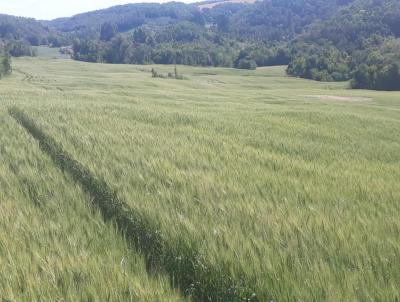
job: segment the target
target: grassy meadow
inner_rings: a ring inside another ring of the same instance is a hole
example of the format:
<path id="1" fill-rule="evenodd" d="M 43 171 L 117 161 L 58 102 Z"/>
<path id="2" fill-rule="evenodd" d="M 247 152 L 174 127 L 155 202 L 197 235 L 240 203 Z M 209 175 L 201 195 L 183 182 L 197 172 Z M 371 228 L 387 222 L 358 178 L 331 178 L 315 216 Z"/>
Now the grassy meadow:
<path id="1" fill-rule="evenodd" d="M 142 257 L 131 250 L 112 224 L 102 222 L 101 215 L 91 208 L 88 196 L 39 149 L 36 142 L 6 113 L 9 106 L 17 106 L 74 158 L 114 189 L 133 211 L 154 221 L 166 241 L 196 245 L 200 254 L 215 271 L 254 291 L 249 301 L 398 301 L 400 297 L 400 119 L 400 93 L 348 90 L 348 83 L 324 83 L 285 77 L 284 67 L 259 68 L 255 72 L 220 68 L 178 67 L 185 80 L 151 78 L 150 68 L 166 73 L 173 70 L 174 66 L 141 66 L 90 64 L 58 58 L 46 49 L 39 58 L 13 59 L 14 74 L 0 81 L 1 143 L 0 265 L 8 268 L 0 273 L 0 291 L 8 299 L 47 297 L 75 300 L 85 296 L 99 301 L 109 294 L 112 301 L 135 299 L 128 292 L 145 301 L 181 301 L 185 298 L 171 289 L 165 273 L 147 274 Z M 126 256 L 129 264 L 122 274 L 120 262 Z M 88 280 L 82 291 L 75 278 Z"/>
<path id="2" fill-rule="evenodd" d="M 90 206 L 90 202 L 80 188 L 76 186 L 68 176 L 58 170 L 40 150 L 37 143 L 8 115 L 3 102 L 0 109 L 0 253 L 0 301 L 172 301 L 187 301 L 171 288 L 167 277 L 162 275 L 148 276 L 143 257 L 136 253 L 128 242 L 122 238 L 113 223 L 105 223 L 98 211 Z"/>

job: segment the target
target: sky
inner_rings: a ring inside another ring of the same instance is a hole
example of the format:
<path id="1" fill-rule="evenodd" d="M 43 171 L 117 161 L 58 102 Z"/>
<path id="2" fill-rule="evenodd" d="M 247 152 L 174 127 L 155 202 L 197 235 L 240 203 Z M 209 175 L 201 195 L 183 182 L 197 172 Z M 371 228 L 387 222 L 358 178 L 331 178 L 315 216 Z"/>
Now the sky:
<path id="1" fill-rule="evenodd" d="M 139 2 L 168 2 L 168 0 L 140 0 L 136 1 L 122 0 L 0 0 L 0 13 L 26 17 L 31 17 L 43 20 L 49 20 L 60 17 L 68 17 L 80 13 L 105 8 L 116 5 Z M 190 0 L 182 1 L 183 2 L 190 2 Z"/>

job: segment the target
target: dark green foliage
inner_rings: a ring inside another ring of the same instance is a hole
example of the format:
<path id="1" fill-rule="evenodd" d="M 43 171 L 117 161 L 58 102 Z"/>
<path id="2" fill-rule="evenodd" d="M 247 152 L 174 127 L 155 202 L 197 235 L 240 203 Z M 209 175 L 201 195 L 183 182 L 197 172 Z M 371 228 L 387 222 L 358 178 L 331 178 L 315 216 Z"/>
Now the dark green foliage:
<path id="1" fill-rule="evenodd" d="M 395 54 L 399 52 L 400 47 L 380 51 L 380 49 L 388 46 L 393 39 L 392 37 L 398 35 L 397 23 L 400 19 L 400 2 L 388 0 L 358 0 L 348 6 L 342 8 L 329 18 L 323 21 L 314 23 L 308 30 L 287 45 L 292 58 L 288 68 L 288 74 L 318 80 L 328 81 L 346 80 L 353 77 L 352 87 L 385 90 L 394 90 L 398 89 L 397 79 Z"/>
<path id="2" fill-rule="evenodd" d="M 117 26 L 114 24 L 112 24 L 107 22 L 102 25 L 100 33 L 100 40 L 103 41 L 109 41 L 116 36 L 117 32 Z"/>
<path id="3" fill-rule="evenodd" d="M 344 81 L 349 79 L 350 75 L 348 65 L 348 59 L 345 53 L 340 52 L 339 50 L 333 47 L 323 47 L 325 48 L 316 47 L 309 53 L 301 53 L 294 57 L 287 68 L 287 72 L 292 75 L 320 81 Z"/>
<path id="4" fill-rule="evenodd" d="M 162 74 L 157 72 L 153 67 L 151 71 L 152 77 L 153 78 L 157 78 L 172 79 L 183 80 L 184 78 L 184 76 L 178 72 L 177 66 L 174 67 L 174 73 L 170 72 L 166 74 Z"/>
<path id="5" fill-rule="evenodd" d="M 216 17 L 215 22 L 216 25 L 218 30 L 222 32 L 228 32 L 230 27 L 230 19 L 228 15 L 226 14 L 221 14 Z"/>
<path id="6" fill-rule="evenodd" d="M 11 58 L 8 54 L 0 56 L 0 75 L 7 75 L 11 73 L 12 71 Z"/>
<path id="7" fill-rule="evenodd" d="M 139 28 L 135 30 L 133 34 L 133 41 L 136 43 L 146 43 L 147 41 L 147 35 L 145 30 L 141 28 Z M 150 39 L 150 36 L 149 37 Z"/>
<path id="8" fill-rule="evenodd" d="M 400 63 L 400 39 L 387 39 L 380 47 L 372 49 L 367 52 L 359 52 L 354 56 L 352 65 L 356 66 L 351 84 L 353 88 L 357 88 L 381 90 L 400 90 L 400 73 L 399 69 Z"/>
<path id="9" fill-rule="evenodd" d="M 244 69 L 249 69 L 253 70 L 256 69 L 257 65 L 255 61 L 256 60 L 253 60 L 251 55 L 250 52 L 245 49 L 240 52 L 238 57 L 235 62 L 235 68 Z"/>
<path id="10" fill-rule="evenodd" d="M 102 41 L 83 39 L 84 40 L 76 39 L 75 39 L 73 43 L 73 49 L 74 53 L 73 58 L 77 60 L 89 62 L 102 62 L 102 59 L 104 55 L 105 49 L 104 43 L 100 42 Z"/>
<path id="11" fill-rule="evenodd" d="M 243 38 L 249 39 L 269 41 L 289 41 L 304 30 L 305 27 L 322 18 L 328 17 L 332 14 L 340 7 L 341 3 L 331 0 L 270 0 L 257 2 L 255 5 L 247 6 L 232 15 L 230 22 L 230 31 Z"/>
<path id="12" fill-rule="evenodd" d="M 298 0 L 272 0 L 258 3 L 254 5 L 230 4 L 222 5 L 200 12 L 195 6 L 173 3 L 161 5 L 157 4 L 137 4 L 121 6 L 80 15 L 67 19 L 54 20 L 50 23 L 61 31 L 72 31 L 80 33 L 87 31 L 85 38 L 94 37 L 92 29 L 98 28 L 102 41 L 109 41 L 110 35 L 106 37 L 102 34 L 104 30 L 98 20 L 116 24 L 119 32 L 124 32 L 134 28 L 133 37 L 128 36 L 128 43 L 134 42 L 125 48 L 130 51 L 122 51 L 129 57 L 118 55 L 106 55 L 102 47 L 98 55 L 93 54 L 93 47 L 86 47 L 87 41 L 77 52 L 76 59 L 94 61 L 95 57 L 98 61 L 114 63 L 142 63 L 177 64 L 223 66 L 253 69 L 257 66 L 263 66 L 287 64 L 289 60 L 285 47 L 268 45 L 253 40 L 288 40 L 319 17 L 330 15 L 342 4 L 331 1 L 302 0 L 300 4 Z M 237 56 L 243 47 L 249 50 L 246 58 Z M 132 19 L 129 25 L 125 22 L 129 15 Z M 138 47 L 137 44 L 145 44 L 151 48 Z M 113 50 L 113 46 L 108 45 L 104 48 Z M 237 39 L 246 41 L 238 44 Z M 124 25 L 120 24 L 124 19 Z"/>
<path id="13" fill-rule="evenodd" d="M 8 50 L 11 55 L 15 57 L 26 56 L 35 56 L 35 52 L 31 46 L 48 45 L 58 47 L 69 44 L 70 39 L 65 35 L 61 35 L 54 30 L 33 19 L 3 15 L 0 14 L 0 40 L 5 41 L 8 45 Z"/>
<path id="14" fill-rule="evenodd" d="M 215 33 L 198 25 L 185 21 L 165 27 L 161 30 L 155 32 L 144 28 L 138 28 L 131 34 L 118 34 L 109 41 L 104 41 L 97 39 L 76 39 L 73 45 L 74 51 L 74 59 L 79 60 L 93 62 L 121 63 L 134 64 L 178 64 L 208 66 L 219 66 L 232 67 L 239 51 L 239 46 L 235 41 L 222 38 Z"/>
<path id="15" fill-rule="evenodd" d="M 390 35 L 390 30 L 383 22 L 384 11 L 382 6 L 375 6 L 366 4 L 368 0 L 364 1 L 358 2 L 340 10 L 330 18 L 312 25 L 299 39 L 306 43 L 314 43 L 322 46 L 328 42 L 340 49 L 344 51 L 351 52 L 364 46 L 364 41 L 373 35 L 377 35 L 382 37 Z"/>
<path id="16" fill-rule="evenodd" d="M 11 58 L 8 52 L 7 47 L 7 46 L 2 43 L 0 43 L 0 78 L 6 75 L 12 74 L 11 73 L 12 71 Z"/>
<path id="17" fill-rule="evenodd" d="M 7 43 L 7 47 L 10 55 L 14 57 L 29 56 L 36 56 L 36 52 L 27 41 L 21 40 L 9 40 Z"/>
<path id="18" fill-rule="evenodd" d="M 54 34 L 52 30 L 43 25 L 39 22 L 33 19 L 27 18 L 17 17 L 6 15 L 0 15 L 0 39 L 7 40 L 22 40 L 26 41 L 31 45 L 37 46 L 40 45 L 48 44 L 48 39 L 52 33 Z"/>
<path id="19" fill-rule="evenodd" d="M 105 45 L 105 50 L 103 58 L 104 61 L 110 63 L 132 63 L 133 51 L 132 42 L 128 40 L 128 38 L 122 35 L 118 35 L 111 40 L 110 43 Z"/>
<path id="20" fill-rule="evenodd" d="M 0 54 L 0 78 L 1 78 L 6 75 L 8 75 L 12 72 L 11 59 L 9 55 L 5 54 Z"/>
<path id="21" fill-rule="evenodd" d="M 255 60 L 252 59 L 248 57 L 243 57 L 245 58 L 239 58 L 235 63 L 235 67 L 239 69 L 245 69 L 254 70 L 257 68 L 257 64 L 256 64 Z"/>
<path id="22" fill-rule="evenodd" d="M 105 219 L 114 221 L 127 238 L 133 241 L 138 251 L 145 255 L 148 267 L 153 271 L 164 270 L 171 276 L 172 283 L 196 301 L 230 301 L 234 302 L 245 301 L 258 301 L 257 297 L 249 284 L 242 278 L 233 279 L 230 275 L 230 270 L 222 264 L 215 266 L 210 265 L 207 261 L 199 252 L 199 243 L 186 238 L 181 238 L 172 242 L 167 240 L 156 222 L 145 215 L 132 210 L 104 180 L 99 179 L 88 169 L 66 152 L 62 148 L 53 138 L 46 134 L 27 116 L 17 108 L 9 108 L 9 114 L 31 134 L 39 143 L 41 149 L 48 154 L 58 167 L 72 176 L 90 196 L 95 205 L 101 210 Z"/>
<path id="23" fill-rule="evenodd" d="M 183 21 L 188 21 L 202 25 L 203 19 L 197 8 L 191 5 L 186 5 L 182 3 L 172 2 L 171 3 L 161 4 L 152 3 L 130 4 L 112 7 L 107 9 L 77 15 L 71 18 L 63 18 L 54 20 L 47 23 L 50 26 L 62 32 L 73 32 L 80 37 L 93 38 L 100 33 L 101 26 L 105 23 L 115 24 L 120 33 L 129 31 L 144 25 L 151 27 L 161 27 Z"/>

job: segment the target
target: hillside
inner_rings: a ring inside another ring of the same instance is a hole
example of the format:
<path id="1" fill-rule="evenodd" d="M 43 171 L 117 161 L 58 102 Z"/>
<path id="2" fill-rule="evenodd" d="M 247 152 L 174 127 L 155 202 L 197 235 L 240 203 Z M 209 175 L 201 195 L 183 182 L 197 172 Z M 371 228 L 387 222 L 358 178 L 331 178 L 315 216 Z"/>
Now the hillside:
<path id="1" fill-rule="evenodd" d="M 381 85 L 389 77 L 400 78 L 397 55 L 396 40 L 400 34 L 400 2 L 392 0 L 265 0 L 261 1 L 210 1 L 188 4 L 173 2 L 162 4 L 133 4 L 123 5 L 40 23 L 35 20 L 2 16 L 5 22 L 3 33 L 5 39 L 18 39 L 12 55 L 30 54 L 29 49 L 23 43 L 27 40 L 30 44 L 73 45 L 74 59 L 83 61 L 134 64 L 174 64 L 233 67 L 245 69 L 252 69 L 262 66 L 288 65 L 288 74 L 321 81 L 352 81 L 353 88 L 370 88 L 388 90 L 400 89 L 396 79 L 390 86 Z M 368 57 L 374 52 L 376 57 Z"/>
<path id="2" fill-rule="evenodd" d="M 98 34 L 103 23 L 111 23 L 116 25 L 118 32 L 125 32 L 143 26 L 158 27 L 173 24 L 177 22 L 186 21 L 202 25 L 206 23 L 218 25 L 223 32 L 227 32 L 239 37 L 248 39 L 277 40 L 287 40 L 302 32 L 306 26 L 316 21 L 327 17 L 335 13 L 337 9 L 352 1 L 322 0 L 315 1 L 311 0 L 269 0 L 256 2 L 252 0 L 240 1 L 210 1 L 188 4 L 174 2 L 163 4 L 129 4 L 77 15 L 73 17 L 57 19 L 44 24 L 63 32 L 73 32 L 79 35 Z M 252 5 L 242 5 L 247 3 Z"/>
<path id="3" fill-rule="evenodd" d="M 182 21 L 191 21 L 196 22 L 196 18 L 198 14 L 198 9 L 194 6 L 176 2 L 172 2 L 164 4 L 157 4 L 153 3 L 147 4 L 130 4 L 117 6 L 106 9 L 80 14 L 69 18 L 56 19 L 45 23 L 45 24 L 62 32 L 72 32 L 79 36 L 85 36 L 101 32 L 100 31 L 101 26 L 105 23 L 110 23 L 115 24 L 119 32 L 125 32 L 144 25 L 153 26 L 162 26 Z"/>
<path id="4" fill-rule="evenodd" d="M 194 4 L 201 10 L 212 9 L 218 6 L 229 4 L 253 4 L 258 0 L 218 0 L 214 1 L 210 0 L 212 1 L 208 1 L 198 2 Z"/>
<path id="5" fill-rule="evenodd" d="M 346 1 L 328 0 L 267 0 L 255 3 L 255 5 L 245 7 L 232 15 L 229 24 L 229 31 L 239 36 L 257 40 L 268 41 L 288 41 L 304 31 L 310 24 L 328 17 L 332 15 L 344 5 L 347 5 L 351 0 Z"/>
<path id="6" fill-rule="evenodd" d="M 48 44 L 50 38 L 54 32 L 49 28 L 38 21 L 30 18 L 16 17 L 8 15 L 0 14 L 0 39 L 13 40 L 24 40 L 28 41 L 32 45 L 39 45 Z"/>
<path id="7" fill-rule="evenodd" d="M 312 24 L 305 32 L 294 39 L 289 46 L 293 58 L 287 71 L 291 74 L 318 80 L 344 80 L 353 79 L 352 84 L 353 88 L 366 88 L 384 90 L 400 90 L 400 74 L 398 65 L 400 38 L 399 26 L 400 18 L 400 2 L 389 0 L 379 1 L 356 1 L 350 5 L 342 8 L 330 17 Z"/>

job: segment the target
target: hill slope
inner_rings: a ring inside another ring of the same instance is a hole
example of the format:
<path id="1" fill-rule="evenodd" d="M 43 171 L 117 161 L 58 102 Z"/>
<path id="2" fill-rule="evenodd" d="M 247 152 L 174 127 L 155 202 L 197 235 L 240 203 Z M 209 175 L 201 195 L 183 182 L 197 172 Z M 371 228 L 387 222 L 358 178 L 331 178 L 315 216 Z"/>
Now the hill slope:
<path id="1" fill-rule="evenodd" d="M 77 15 L 70 18 L 63 18 L 39 23 L 35 21 L 15 18 L 7 22 L 19 24 L 9 29 L 2 30 L 9 35 L 23 38 L 33 44 L 39 44 L 46 41 L 46 35 L 51 45 L 74 44 L 74 59 L 93 62 L 144 64 L 151 63 L 233 67 L 251 69 L 261 66 L 289 64 L 288 73 L 292 75 L 324 81 L 340 81 L 352 79 L 354 88 L 397 89 L 397 85 L 385 87 L 377 83 L 371 83 L 377 78 L 394 78 L 396 84 L 398 75 L 397 42 L 392 40 L 400 36 L 400 2 L 392 0 L 265 0 L 250 4 L 239 1 L 209 1 L 192 4 L 186 4 L 174 2 L 163 4 L 129 4 Z M 368 68 L 359 66 L 367 62 Z M 368 57 L 375 52 L 378 56 Z"/>
<path id="2" fill-rule="evenodd" d="M 345 80 L 353 77 L 353 87 L 358 88 L 370 88 L 384 90 L 395 90 L 400 89 L 400 76 L 398 63 L 400 56 L 400 32 L 399 28 L 400 22 L 400 2 L 389 0 L 359 0 L 339 10 L 330 17 L 312 24 L 305 32 L 294 39 L 289 47 L 292 52 L 292 60 L 288 70 L 290 74 L 318 80 Z"/>
<path id="3" fill-rule="evenodd" d="M 130 4 L 117 6 L 106 9 L 80 14 L 69 18 L 62 18 L 53 20 L 45 23 L 45 24 L 62 32 L 73 32 L 80 36 L 91 34 L 99 33 L 101 26 L 105 23 L 111 23 L 116 25 L 119 32 L 125 32 L 144 25 L 162 26 L 180 21 L 194 21 L 199 10 L 194 6 L 176 2 L 169 2 L 171 3 L 161 4 L 152 3 L 146 4 Z"/>
<path id="4" fill-rule="evenodd" d="M 0 14 L 0 39 L 12 40 L 13 39 L 22 39 L 27 40 L 30 44 L 35 46 L 48 43 L 48 38 L 53 34 L 52 30 L 45 26 L 37 20 L 29 18 L 17 17 L 8 15 Z"/>

